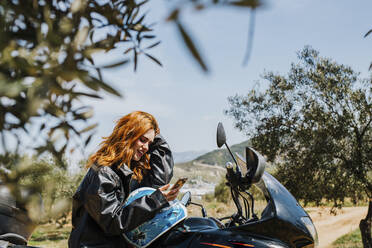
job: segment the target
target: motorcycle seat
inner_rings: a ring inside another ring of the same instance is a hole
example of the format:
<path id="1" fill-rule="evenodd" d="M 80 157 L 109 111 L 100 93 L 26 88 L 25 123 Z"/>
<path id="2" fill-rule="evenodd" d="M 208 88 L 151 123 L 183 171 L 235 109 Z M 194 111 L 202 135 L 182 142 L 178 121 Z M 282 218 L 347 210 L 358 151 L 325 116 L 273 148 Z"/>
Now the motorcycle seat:
<path id="1" fill-rule="evenodd" d="M 189 217 L 191 218 L 186 218 L 183 223 L 183 227 L 187 230 L 185 231 L 193 232 L 208 229 L 216 229 L 223 228 L 223 224 L 214 218 L 208 217 L 203 218 L 201 217 Z"/>

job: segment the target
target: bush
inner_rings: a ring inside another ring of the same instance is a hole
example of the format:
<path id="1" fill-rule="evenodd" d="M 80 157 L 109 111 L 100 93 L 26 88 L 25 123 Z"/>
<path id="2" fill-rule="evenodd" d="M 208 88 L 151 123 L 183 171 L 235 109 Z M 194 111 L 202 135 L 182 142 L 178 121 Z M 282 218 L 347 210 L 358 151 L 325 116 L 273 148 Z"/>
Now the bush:
<path id="1" fill-rule="evenodd" d="M 362 248 L 363 246 L 361 235 L 361 233 L 359 229 L 357 229 L 345 235 L 344 235 L 335 241 L 332 245 L 336 248 Z"/>
<path id="2" fill-rule="evenodd" d="M 9 170 L 8 175 L 14 178 L 14 182 L 7 182 L 9 189 L 22 189 L 27 195 L 17 191 L 12 192 L 16 199 L 18 207 L 26 209 L 30 218 L 34 221 L 38 223 L 55 222 L 59 228 L 68 222 L 67 218 L 71 209 L 72 197 L 78 185 L 85 173 L 81 168 L 80 173 L 74 174 L 69 173 L 66 169 L 56 166 L 57 161 L 46 157 L 42 158 L 33 157 L 25 155 L 24 156 L 14 155 L 9 158 Z M 14 183 L 18 187 L 13 187 Z M 7 169 L 6 164 L 3 168 Z"/>
<path id="3" fill-rule="evenodd" d="M 203 195 L 203 200 L 207 202 L 212 202 L 214 200 L 215 196 L 213 193 L 210 193 Z"/>
<path id="4" fill-rule="evenodd" d="M 44 222 L 55 222 L 58 227 L 62 227 L 69 222 L 68 216 L 71 210 L 72 204 L 72 197 L 84 175 L 85 175 L 85 170 L 81 169 L 80 173 L 72 174 L 65 170 L 52 166 L 53 168 L 50 173 L 46 176 L 48 182 L 52 182 L 42 192 L 45 213 Z"/>
<path id="5" fill-rule="evenodd" d="M 215 190 L 214 195 L 217 201 L 225 203 L 228 203 L 232 198 L 231 199 L 230 189 L 226 184 L 226 179 L 223 179 L 215 188 Z"/>

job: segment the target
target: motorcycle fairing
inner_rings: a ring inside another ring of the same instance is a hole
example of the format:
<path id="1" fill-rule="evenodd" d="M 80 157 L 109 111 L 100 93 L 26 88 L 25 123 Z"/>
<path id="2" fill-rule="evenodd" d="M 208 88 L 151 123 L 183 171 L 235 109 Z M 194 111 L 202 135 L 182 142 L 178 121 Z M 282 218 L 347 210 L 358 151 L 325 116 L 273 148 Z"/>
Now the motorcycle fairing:
<path id="1" fill-rule="evenodd" d="M 168 234 L 159 247 L 178 248 L 190 247 L 194 248 L 203 247 L 223 247 L 223 246 L 236 248 L 239 247 L 253 247 L 273 247 L 281 248 L 292 247 L 301 247 L 314 243 L 312 236 L 300 220 L 303 217 L 308 217 L 308 215 L 291 194 L 273 177 L 269 173 L 265 172 L 261 180 L 256 185 L 264 194 L 268 202 L 266 208 L 262 213 L 261 219 L 249 222 L 243 225 L 225 228 L 221 228 L 213 219 L 197 217 L 187 218 Z"/>
<path id="2" fill-rule="evenodd" d="M 194 236 L 194 238 L 188 247 L 197 248 L 202 247 L 206 248 L 210 247 L 233 248 L 242 248 L 247 247 L 264 248 L 272 247 L 279 248 L 289 248 L 289 246 L 278 240 L 269 238 L 254 234 L 255 233 L 239 232 L 235 231 L 233 232 L 226 229 L 221 229 L 217 230 L 207 230 L 201 231 Z"/>
<path id="3" fill-rule="evenodd" d="M 297 244 L 310 243 L 308 244 L 314 243 L 313 238 L 301 221 L 302 217 L 310 217 L 286 188 L 272 176 L 268 172 L 264 172 L 263 176 L 259 182 L 255 184 L 263 193 L 268 202 L 266 207 L 262 213 L 261 219 L 247 223 L 247 224 L 236 227 L 230 227 L 233 229 L 239 229 L 257 234 L 263 235 L 279 239 L 295 248 Z"/>

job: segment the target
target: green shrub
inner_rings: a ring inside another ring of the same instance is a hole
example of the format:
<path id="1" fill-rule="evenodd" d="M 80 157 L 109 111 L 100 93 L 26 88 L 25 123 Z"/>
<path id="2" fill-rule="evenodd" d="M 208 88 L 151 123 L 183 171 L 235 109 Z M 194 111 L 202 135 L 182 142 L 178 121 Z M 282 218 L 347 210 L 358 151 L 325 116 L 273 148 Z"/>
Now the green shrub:
<path id="1" fill-rule="evenodd" d="M 207 202 L 212 202 L 214 200 L 215 196 L 213 193 L 211 193 L 203 195 L 203 200 Z"/>
<path id="2" fill-rule="evenodd" d="M 12 167 L 9 173 L 16 179 L 15 182 L 8 182 L 8 186 L 12 183 L 16 183 L 17 187 L 12 187 L 17 189 L 19 188 L 26 189 L 30 196 L 22 197 L 16 190 L 13 194 L 16 198 L 18 204 L 27 210 L 30 218 L 36 222 L 42 223 L 53 222 L 60 227 L 69 222 L 68 217 L 71 210 L 72 196 L 86 171 L 82 169 L 83 161 L 81 164 L 79 173 L 75 174 L 69 173 L 67 169 L 56 166 L 56 161 L 48 157 L 40 158 L 33 156 L 13 156 L 9 163 L 10 165 L 15 164 L 13 160 L 18 159 L 17 166 Z"/>
<path id="3" fill-rule="evenodd" d="M 361 233 L 359 229 L 357 229 L 353 231 L 345 235 L 344 235 L 339 238 L 334 242 L 333 243 L 333 247 L 336 248 L 363 248 L 363 245 L 361 237 Z"/>
<path id="4" fill-rule="evenodd" d="M 226 184 L 226 179 L 223 179 L 215 188 L 214 196 L 218 202 L 222 202 L 225 203 L 229 202 L 232 198 L 231 199 L 230 189 Z"/>

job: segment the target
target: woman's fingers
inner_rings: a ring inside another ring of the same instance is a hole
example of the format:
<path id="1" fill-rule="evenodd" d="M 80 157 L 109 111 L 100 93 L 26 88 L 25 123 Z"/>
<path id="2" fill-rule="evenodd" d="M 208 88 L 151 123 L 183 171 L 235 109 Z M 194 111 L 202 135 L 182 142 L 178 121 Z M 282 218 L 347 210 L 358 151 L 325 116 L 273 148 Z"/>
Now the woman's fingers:
<path id="1" fill-rule="evenodd" d="M 170 185 L 168 184 L 166 185 L 165 185 L 159 188 L 159 189 L 162 193 L 164 197 L 165 197 L 167 201 L 170 201 L 170 196 L 168 196 L 170 192 L 166 192 Z"/>
<path id="2" fill-rule="evenodd" d="M 163 186 L 158 189 L 163 192 L 164 195 L 164 192 L 162 191 L 165 191 L 169 188 L 170 184 L 167 184 Z"/>
<path id="3" fill-rule="evenodd" d="M 166 197 L 168 201 L 174 201 L 172 200 L 176 199 L 177 196 L 179 192 L 179 189 L 174 189 L 176 190 L 172 190 L 168 192 Z"/>
<path id="4" fill-rule="evenodd" d="M 180 188 L 178 188 L 171 190 L 168 192 L 165 191 L 169 188 L 170 185 L 168 184 L 166 185 L 165 185 L 159 188 L 159 189 L 167 200 L 168 201 L 174 201 L 172 200 L 176 199 L 177 195 L 178 195 L 179 191 Z"/>

